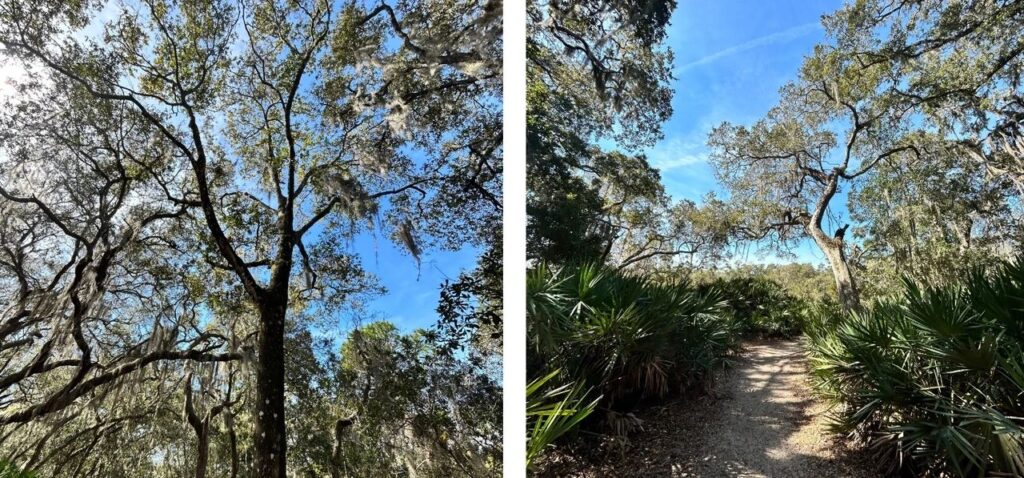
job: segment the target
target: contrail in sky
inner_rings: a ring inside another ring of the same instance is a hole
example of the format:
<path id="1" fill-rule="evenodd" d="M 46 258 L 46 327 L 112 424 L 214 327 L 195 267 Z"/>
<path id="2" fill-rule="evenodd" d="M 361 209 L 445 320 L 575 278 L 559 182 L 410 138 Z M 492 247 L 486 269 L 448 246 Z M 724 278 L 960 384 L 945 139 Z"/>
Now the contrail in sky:
<path id="1" fill-rule="evenodd" d="M 718 60 L 718 59 L 763 46 L 792 40 L 821 28 L 820 22 L 810 22 L 781 31 L 760 37 L 741 44 L 729 47 L 706 56 L 694 61 L 682 65 L 675 70 L 677 73 Z"/>

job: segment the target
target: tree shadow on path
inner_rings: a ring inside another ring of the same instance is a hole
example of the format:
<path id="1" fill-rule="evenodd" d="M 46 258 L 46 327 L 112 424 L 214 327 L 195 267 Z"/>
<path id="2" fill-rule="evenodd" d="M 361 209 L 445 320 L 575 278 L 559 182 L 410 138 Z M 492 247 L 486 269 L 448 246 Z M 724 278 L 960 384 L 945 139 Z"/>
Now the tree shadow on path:
<path id="1" fill-rule="evenodd" d="M 859 469 L 846 459 L 845 451 L 825 429 L 824 408 L 811 397 L 808 389 L 806 360 L 802 346 L 797 341 L 749 342 L 740 361 L 722 385 L 726 392 L 716 406 L 717 412 L 701 431 L 700 445 L 683 461 L 673 464 L 669 470 L 651 470 L 668 476 L 711 477 L 845 477 L 876 476 Z"/>
<path id="2" fill-rule="evenodd" d="M 716 387 L 717 396 L 677 401 L 649 409 L 638 415 L 644 420 L 644 431 L 630 437 L 629 444 L 609 453 L 603 461 L 571 475 L 602 477 L 702 477 L 855 478 L 880 476 L 863 465 L 863 457 L 842 445 L 826 428 L 825 407 L 810 395 L 805 354 L 800 341 L 749 341 L 731 370 L 722 376 Z"/>

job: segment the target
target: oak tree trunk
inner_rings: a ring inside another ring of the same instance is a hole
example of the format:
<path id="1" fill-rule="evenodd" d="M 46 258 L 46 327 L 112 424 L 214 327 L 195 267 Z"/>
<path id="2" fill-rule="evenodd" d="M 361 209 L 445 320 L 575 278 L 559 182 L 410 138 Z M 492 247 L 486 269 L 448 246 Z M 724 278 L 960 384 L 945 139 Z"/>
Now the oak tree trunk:
<path id="1" fill-rule="evenodd" d="M 281 288 L 273 288 L 260 308 L 260 327 L 258 345 L 255 432 L 255 452 L 257 476 L 269 478 L 286 478 L 286 441 L 284 379 L 284 335 L 287 304 L 287 287 Z"/>
<path id="2" fill-rule="evenodd" d="M 196 430 L 198 440 L 196 464 L 195 477 L 198 478 L 205 478 L 208 463 L 209 449 L 209 430 L 208 423 L 204 423 L 201 429 Z"/>
<path id="3" fill-rule="evenodd" d="M 184 399 L 184 412 L 188 423 L 193 429 L 197 437 L 196 463 L 194 476 L 197 478 L 205 478 L 208 463 L 209 449 L 209 423 L 215 412 L 208 413 L 200 417 L 193 404 L 192 373 L 188 373 L 185 380 Z"/>
<path id="4" fill-rule="evenodd" d="M 858 287 L 854 279 L 847 259 L 845 255 L 844 246 L 842 239 L 829 237 L 819 231 L 811 235 L 828 261 L 835 280 L 839 301 L 844 311 L 848 312 L 861 310 L 861 306 Z"/>
<path id="5" fill-rule="evenodd" d="M 237 434 L 232 426 L 228 431 L 229 442 L 231 458 L 230 478 L 237 478 L 238 474 L 238 466 L 239 462 L 237 444 Z"/>
<path id="6" fill-rule="evenodd" d="M 805 230 L 817 244 L 828 260 L 835 280 L 840 304 L 845 312 L 857 311 L 861 309 L 859 294 L 844 251 L 844 238 L 848 224 L 837 230 L 834 237 L 830 236 L 823 231 L 822 224 L 830 202 L 838 190 L 838 185 L 841 174 L 840 169 L 829 174 L 822 196 L 818 200 L 808 222 L 805 225 Z"/>

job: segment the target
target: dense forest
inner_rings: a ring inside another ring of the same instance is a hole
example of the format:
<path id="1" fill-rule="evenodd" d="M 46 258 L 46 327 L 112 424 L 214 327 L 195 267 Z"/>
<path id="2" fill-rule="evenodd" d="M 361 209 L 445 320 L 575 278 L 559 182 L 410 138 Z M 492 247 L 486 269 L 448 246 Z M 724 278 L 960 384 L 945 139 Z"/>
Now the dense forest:
<path id="1" fill-rule="evenodd" d="M 644 413 L 718 400 L 717 385 L 753 340 L 797 339 L 807 366 L 799 380 L 826 409 L 829 439 L 835 449 L 864 454 L 870 476 L 1024 476 L 1024 260 L 1017 257 L 1024 241 L 1024 130 L 1024 3 L 1007 1 L 854 0 L 821 18 L 825 40 L 813 48 L 779 91 L 776 105 L 748 124 L 735 124 L 722 117 L 707 133 L 708 160 L 720 190 L 698 201 L 673 199 L 644 152 L 667 134 L 660 126 L 672 115 L 672 53 L 665 40 L 676 2 L 601 0 L 580 4 L 537 0 L 528 2 L 528 312 L 527 469 L 536 476 L 601 476 L 588 467 L 669 451 L 655 447 Z M 818 265 L 794 262 L 793 250 L 809 245 L 822 260 Z M 759 264 L 745 260 L 749 251 L 788 259 L 789 263 Z"/>
<path id="2" fill-rule="evenodd" d="M 383 2 L 243 0 L 239 1 L 0 1 L 0 52 L 5 66 L 24 70 L 0 110 L 0 476 L 182 477 L 387 476 L 493 476 L 501 474 L 501 237 L 493 233 L 501 219 L 501 3 L 468 1 Z M 410 330 L 364 308 L 368 298 L 387 295 L 351 245 L 363 233 L 405 248 L 411 271 L 428 250 L 476 250 L 477 264 L 435 290 L 437 324 Z"/>

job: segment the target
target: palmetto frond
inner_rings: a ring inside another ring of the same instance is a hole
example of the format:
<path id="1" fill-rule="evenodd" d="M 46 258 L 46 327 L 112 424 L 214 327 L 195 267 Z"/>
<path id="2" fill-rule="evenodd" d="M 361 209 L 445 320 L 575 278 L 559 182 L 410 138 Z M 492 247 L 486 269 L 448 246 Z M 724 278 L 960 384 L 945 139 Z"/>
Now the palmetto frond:
<path id="1" fill-rule="evenodd" d="M 560 371 L 565 380 L 601 394 L 600 407 L 612 413 L 628 413 L 628 409 L 639 400 L 693 390 L 707 381 L 712 371 L 725 363 L 725 355 L 736 347 L 737 334 L 728 320 L 720 314 L 721 300 L 714 290 L 699 290 L 687 282 L 660 282 L 596 265 L 585 265 L 555 269 L 542 263 L 528 273 L 527 294 L 529 362 L 532 370 Z"/>
<path id="2" fill-rule="evenodd" d="M 977 270 L 963 279 L 962 283 L 940 288 L 927 287 L 906 279 L 903 292 L 894 299 L 873 304 L 864 314 L 822 316 L 807 332 L 815 390 L 824 397 L 840 405 L 834 425 L 837 430 L 858 432 L 873 443 L 892 468 L 905 467 L 922 475 L 951 474 L 964 477 L 987 476 L 1024 476 L 1024 335 L 1024 271 L 1019 260 L 988 271 Z"/>

